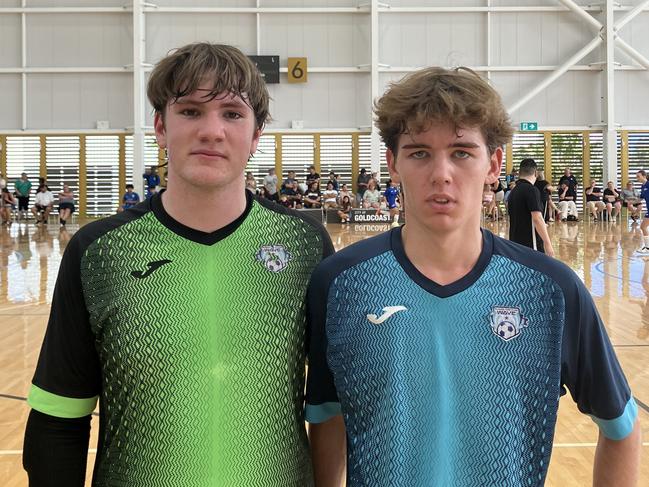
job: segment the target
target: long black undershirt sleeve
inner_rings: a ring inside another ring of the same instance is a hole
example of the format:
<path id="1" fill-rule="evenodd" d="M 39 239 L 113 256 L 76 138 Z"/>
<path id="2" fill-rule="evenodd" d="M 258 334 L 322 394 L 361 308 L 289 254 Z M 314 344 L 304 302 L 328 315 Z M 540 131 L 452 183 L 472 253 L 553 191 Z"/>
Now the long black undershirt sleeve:
<path id="1" fill-rule="evenodd" d="M 23 466 L 28 474 L 30 487 L 84 487 L 90 430 L 90 415 L 80 418 L 68 419 L 55 417 L 32 410 L 28 419 L 24 441 L 23 458 Z"/>

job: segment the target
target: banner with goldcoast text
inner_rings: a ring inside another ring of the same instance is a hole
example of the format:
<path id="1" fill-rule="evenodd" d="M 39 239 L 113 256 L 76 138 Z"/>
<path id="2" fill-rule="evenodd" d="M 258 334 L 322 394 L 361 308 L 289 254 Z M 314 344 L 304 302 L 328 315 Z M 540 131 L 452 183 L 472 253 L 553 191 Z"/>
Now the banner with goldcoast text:
<path id="1" fill-rule="evenodd" d="M 378 214 L 375 209 L 358 209 L 356 208 L 351 210 L 350 215 L 350 223 L 361 223 L 388 224 L 393 222 L 392 217 L 387 209 Z M 341 221 L 339 216 L 336 210 L 328 210 L 326 216 L 327 223 L 340 223 Z M 405 223 L 403 210 L 401 213 L 400 211 L 399 222 L 401 223 Z"/>

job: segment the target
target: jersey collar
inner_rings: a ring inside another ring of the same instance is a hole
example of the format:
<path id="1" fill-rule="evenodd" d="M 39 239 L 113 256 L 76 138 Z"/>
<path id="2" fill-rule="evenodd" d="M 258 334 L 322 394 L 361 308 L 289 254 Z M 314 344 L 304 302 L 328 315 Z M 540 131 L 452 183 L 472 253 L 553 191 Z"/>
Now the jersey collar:
<path id="1" fill-rule="evenodd" d="M 253 198 L 249 190 L 245 190 L 246 200 L 246 206 L 243 212 L 238 218 L 227 225 L 213 232 L 205 232 L 191 228 L 173 219 L 166 211 L 163 206 L 161 196 L 164 190 L 153 195 L 149 201 L 153 212 L 156 217 L 167 229 L 184 238 L 203 245 L 212 245 L 234 233 L 247 217 L 252 207 L 253 202 Z"/>
<path id="2" fill-rule="evenodd" d="M 490 261 L 493 251 L 493 234 L 487 230 L 481 228 L 482 236 L 482 250 L 477 262 L 470 272 L 455 282 L 443 286 L 429 279 L 418 270 L 407 257 L 403 245 L 401 227 L 393 229 L 390 237 L 392 251 L 397 261 L 412 280 L 418 285 L 426 291 L 440 298 L 446 298 L 462 292 L 472 286 L 481 276 Z"/>

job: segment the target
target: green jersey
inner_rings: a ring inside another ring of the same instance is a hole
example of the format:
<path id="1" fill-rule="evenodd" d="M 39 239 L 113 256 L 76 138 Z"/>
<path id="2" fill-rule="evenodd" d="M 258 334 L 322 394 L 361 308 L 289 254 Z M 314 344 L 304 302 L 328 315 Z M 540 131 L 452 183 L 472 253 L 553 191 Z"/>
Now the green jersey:
<path id="1" fill-rule="evenodd" d="M 165 212 L 160 195 L 118 215 L 86 225 L 71 240 L 62 259 L 47 330 L 29 397 L 31 408 L 54 417 L 73 418 L 90 415 L 99 399 L 100 425 L 98 450 L 93 479 L 94 486 L 305 486 L 313 484 L 303 412 L 305 341 L 305 294 L 313 268 L 334 250 L 323 226 L 276 204 L 256 199 L 247 193 L 247 209 L 236 221 L 214 233 L 198 232 L 175 221 Z"/>
<path id="2" fill-rule="evenodd" d="M 17 179 L 14 183 L 15 189 L 19 196 L 24 197 L 29 196 L 32 187 L 32 183 L 28 180 Z"/>

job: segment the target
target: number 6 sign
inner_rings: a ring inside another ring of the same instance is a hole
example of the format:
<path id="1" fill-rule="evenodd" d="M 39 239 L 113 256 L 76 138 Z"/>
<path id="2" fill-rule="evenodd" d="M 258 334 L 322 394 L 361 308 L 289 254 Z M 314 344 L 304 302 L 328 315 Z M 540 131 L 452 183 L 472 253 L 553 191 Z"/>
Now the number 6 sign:
<path id="1" fill-rule="evenodd" d="M 288 69 L 288 83 L 307 83 L 307 57 L 289 57 L 287 65 Z"/>

